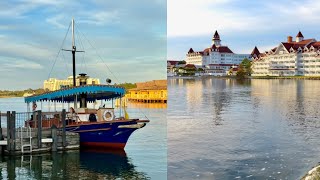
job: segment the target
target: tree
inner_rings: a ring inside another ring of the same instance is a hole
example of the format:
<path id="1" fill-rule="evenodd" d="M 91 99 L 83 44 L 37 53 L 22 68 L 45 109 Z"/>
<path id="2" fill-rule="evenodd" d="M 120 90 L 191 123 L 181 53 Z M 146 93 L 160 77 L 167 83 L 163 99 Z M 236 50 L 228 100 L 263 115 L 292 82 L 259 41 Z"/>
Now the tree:
<path id="1" fill-rule="evenodd" d="M 252 64 L 250 60 L 246 58 L 239 64 L 238 70 L 236 74 L 237 77 L 240 78 L 245 78 L 245 76 L 251 76 L 252 72 L 251 64 L 252 66 Z"/>
<path id="2" fill-rule="evenodd" d="M 186 64 L 186 61 L 184 60 L 181 61 L 180 62 L 179 60 L 178 65 L 182 64 Z"/>
<path id="3" fill-rule="evenodd" d="M 197 71 L 201 73 L 200 74 L 204 72 L 204 69 L 202 68 L 198 68 Z"/>

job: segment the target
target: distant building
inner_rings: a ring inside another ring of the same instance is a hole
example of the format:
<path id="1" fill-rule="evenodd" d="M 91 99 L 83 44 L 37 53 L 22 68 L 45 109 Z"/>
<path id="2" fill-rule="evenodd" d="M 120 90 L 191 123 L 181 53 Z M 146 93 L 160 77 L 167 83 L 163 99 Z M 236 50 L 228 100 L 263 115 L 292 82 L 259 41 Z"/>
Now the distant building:
<path id="1" fill-rule="evenodd" d="M 49 91 L 53 91 L 61 89 L 62 86 L 73 86 L 73 76 L 69 76 L 68 79 L 62 80 L 54 78 L 49 78 L 49 79 L 44 81 L 43 86 L 44 90 L 48 89 Z M 88 78 L 87 80 L 87 84 L 100 84 L 100 80 L 96 78 Z M 80 82 L 77 76 L 76 81 L 76 82 L 77 87 L 80 83 Z"/>
<path id="2" fill-rule="evenodd" d="M 252 69 L 253 71 L 252 76 L 310 76 L 320 76 L 320 41 L 316 41 L 315 39 L 305 39 L 300 30 L 296 36 L 296 38 L 294 42 L 291 36 L 287 36 L 287 42 L 282 42 L 276 47 L 270 50 L 263 53 L 260 53 L 257 47 L 255 47 L 251 54 L 252 60 Z"/>
<path id="3" fill-rule="evenodd" d="M 126 95 L 126 98 L 129 100 L 127 101 L 139 102 L 143 102 L 148 103 L 157 102 L 166 103 L 167 101 L 167 80 L 155 80 L 151 81 L 139 83 L 136 83 L 137 87 L 138 88 L 129 89 Z"/>
<path id="4" fill-rule="evenodd" d="M 236 65 L 239 65 L 242 61 L 243 59 L 251 57 L 250 56 L 250 54 L 236 54 L 231 50 L 230 50 L 228 46 L 222 46 L 221 43 L 220 37 L 217 31 L 216 30 L 213 36 L 211 46 L 207 48 L 202 51 L 194 51 L 191 47 L 189 50 L 187 54 L 186 55 L 186 60 L 187 64 L 193 64 L 199 67 L 200 66 L 206 69 L 205 71 L 211 75 L 226 75 L 227 71 L 231 68 L 232 68 Z"/>
<path id="5" fill-rule="evenodd" d="M 169 76 L 174 76 L 175 74 L 175 67 L 177 67 L 179 62 L 181 61 L 173 60 L 167 60 L 167 76 L 171 77 Z"/>

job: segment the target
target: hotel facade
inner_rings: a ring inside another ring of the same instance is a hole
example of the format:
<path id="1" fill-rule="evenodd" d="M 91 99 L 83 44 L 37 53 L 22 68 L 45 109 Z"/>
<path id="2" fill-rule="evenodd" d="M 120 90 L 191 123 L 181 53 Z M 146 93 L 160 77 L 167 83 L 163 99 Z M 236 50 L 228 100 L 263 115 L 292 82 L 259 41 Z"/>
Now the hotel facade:
<path id="1" fill-rule="evenodd" d="M 294 42 L 291 36 L 287 36 L 287 42 L 282 42 L 276 47 L 270 50 L 263 53 L 260 53 L 257 47 L 255 47 L 251 54 L 252 62 L 252 69 L 253 71 L 252 76 L 320 76 L 320 42 L 313 39 L 305 39 L 300 30 L 296 36 L 296 38 Z"/>
<path id="2" fill-rule="evenodd" d="M 62 86 L 72 86 L 73 84 L 73 76 L 69 76 L 68 79 L 64 79 L 62 80 L 54 78 L 49 78 L 49 79 L 44 81 L 43 85 L 43 89 L 51 91 L 59 90 L 61 87 Z M 87 84 L 100 84 L 100 80 L 95 78 L 88 78 L 87 80 Z M 80 85 L 80 81 L 78 77 L 76 79 L 76 85 L 78 86 Z"/>
<path id="3" fill-rule="evenodd" d="M 191 47 L 189 50 L 187 54 L 186 55 L 186 63 L 189 64 L 193 64 L 199 67 L 205 68 L 205 72 L 210 75 L 226 75 L 226 72 L 231 68 L 233 68 L 241 63 L 243 59 L 248 58 L 250 58 L 250 54 L 237 54 L 230 50 L 228 46 L 222 46 L 220 36 L 216 30 L 213 36 L 211 46 L 207 48 L 202 51 L 194 51 Z"/>

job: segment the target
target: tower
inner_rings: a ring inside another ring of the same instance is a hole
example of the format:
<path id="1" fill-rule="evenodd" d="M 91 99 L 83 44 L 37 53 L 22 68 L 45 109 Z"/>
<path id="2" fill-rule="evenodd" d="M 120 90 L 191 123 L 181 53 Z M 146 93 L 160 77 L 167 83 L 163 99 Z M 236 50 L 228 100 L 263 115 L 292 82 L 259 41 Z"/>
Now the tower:
<path id="1" fill-rule="evenodd" d="M 302 31 L 299 31 L 296 37 L 296 42 L 300 42 L 301 41 L 305 38 L 304 37 L 301 32 Z"/>
<path id="2" fill-rule="evenodd" d="M 218 30 L 216 30 L 213 36 L 212 41 L 212 45 L 219 46 L 221 45 L 221 42 L 220 37 L 217 31 Z"/>

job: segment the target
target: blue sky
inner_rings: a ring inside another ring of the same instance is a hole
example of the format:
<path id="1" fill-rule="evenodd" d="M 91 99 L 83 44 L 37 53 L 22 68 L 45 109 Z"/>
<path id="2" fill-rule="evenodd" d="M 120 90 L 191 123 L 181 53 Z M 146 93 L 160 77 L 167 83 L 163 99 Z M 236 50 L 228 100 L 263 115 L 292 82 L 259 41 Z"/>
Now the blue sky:
<path id="1" fill-rule="evenodd" d="M 212 37 L 215 30 L 219 32 L 223 45 L 228 45 L 233 52 L 238 53 L 251 53 L 252 49 L 256 46 L 262 51 L 268 50 L 279 45 L 280 42 L 285 42 L 288 35 L 295 37 L 300 29 L 305 38 L 314 38 L 320 41 L 320 26 L 318 23 L 320 19 L 319 11 L 320 7 L 320 1 L 308 0 L 273 0 L 263 1 L 241 0 L 186 0 L 182 2 L 179 0 L 169 0 L 168 5 L 167 41 L 168 47 L 167 59 L 176 60 L 185 59 L 185 55 L 191 46 L 196 51 L 202 50 L 210 46 Z"/>
<path id="2" fill-rule="evenodd" d="M 102 82 L 108 77 L 117 82 L 138 82 L 156 79 L 166 79 L 166 28 L 167 5 L 165 0 L 137 0 L 133 1 L 129 0 L 112 1 L 98 0 L 87 1 L 67 0 L 14 0 L 12 1 L 0 1 L 0 74 L 0 89 L 21 89 L 42 87 L 43 81 L 49 77 L 50 71 L 62 43 L 72 17 L 76 20 L 76 43 L 78 51 L 83 49 L 87 52 L 77 54 L 77 74 L 84 71 L 90 76 L 99 78 Z M 50 77 L 63 79 L 72 74 L 71 57 L 71 52 L 61 52 L 53 69 Z M 63 48 L 70 49 L 71 39 L 70 31 Z M 106 63 L 116 77 L 116 78 L 107 70 Z M 102 56 L 103 62 L 98 56 Z M 93 49 L 90 43 L 95 47 Z"/>

